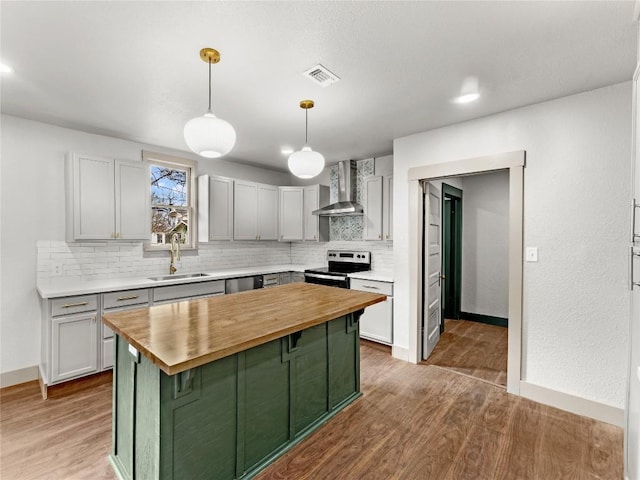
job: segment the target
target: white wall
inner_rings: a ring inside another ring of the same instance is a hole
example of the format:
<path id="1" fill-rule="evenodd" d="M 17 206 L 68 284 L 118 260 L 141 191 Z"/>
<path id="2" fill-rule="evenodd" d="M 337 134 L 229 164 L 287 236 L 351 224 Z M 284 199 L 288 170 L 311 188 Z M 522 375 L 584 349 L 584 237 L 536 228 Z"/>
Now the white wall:
<path id="1" fill-rule="evenodd" d="M 509 219 L 509 175 L 507 171 L 462 177 L 463 202 L 462 211 L 462 256 L 461 289 L 461 311 L 504 318 L 508 318 L 508 281 L 509 267 L 508 263 L 509 241 L 508 235 Z"/>
<path id="2" fill-rule="evenodd" d="M 628 250 L 631 102 L 631 83 L 624 83 L 394 140 L 394 277 L 395 281 L 394 338 L 398 348 L 408 348 L 409 330 L 408 275 L 410 258 L 408 237 L 409 223 L 416 220 L 408 218 L 407 174 L 408 168 L 525 149 L 527 162 L 524 175 L 524 246 L 539 246 L 539 263 L 524 263 L 522 378 L 528 382 L 620 408 L 624 405 L 629 302 L 627 254 Z"/>
<path id="3" fill-rule="evenodd" d="M 39 324 L 40 312 L 36 290 L 36 246 L 38 240 L 65 241 L 64 158 L 68 151 L 139 161 L 142 149 L 181 156 L 199 161 L 199 173 L 207 173 L 273 184 L 289 184 L 290 174 L 235 163 L 224 160 L 201 160 L 195 155 L 108 137 L 85 133 L 10 116 L 2 115 L 0 182 L 0 203 L 2 223 L 1 239 L 0 348 L 0 372 L 7 372 L 36 365 L 39 359 L 40 328 Z"/>

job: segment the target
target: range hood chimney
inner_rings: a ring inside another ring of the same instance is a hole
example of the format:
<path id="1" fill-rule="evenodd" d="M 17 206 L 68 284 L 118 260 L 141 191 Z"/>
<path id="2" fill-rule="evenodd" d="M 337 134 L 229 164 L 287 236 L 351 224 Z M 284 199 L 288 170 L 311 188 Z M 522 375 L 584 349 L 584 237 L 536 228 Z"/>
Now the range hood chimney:
<path id="1" fill-rule="evenodd" d="M 312 212 L 313 215 L 328 216 L 359 216 L 363 215 L 363 207 L 359 204 L 355 202 L 356 183 L 356 161 L 352 160 L 340 161 L 338 167 L 338 202 L 321 208 Z"/>

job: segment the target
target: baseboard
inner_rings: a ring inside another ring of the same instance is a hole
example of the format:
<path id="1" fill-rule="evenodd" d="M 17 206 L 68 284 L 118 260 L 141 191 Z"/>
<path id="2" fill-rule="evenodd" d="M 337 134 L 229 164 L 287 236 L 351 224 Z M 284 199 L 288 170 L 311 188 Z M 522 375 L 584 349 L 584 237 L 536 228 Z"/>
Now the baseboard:
<path id="1" fill-rule="evenodd" d="M 460 319 L 465 320 L 494 325 L 504 327 L 508 327 L 508 318 L 498 317 L 487 315 L 473 313 L 467 312 L 460 312 Z"/>
<path id="2" fill-rule="evenodd" d="M 524 381 L 520 381 L 520 396 L 573 413 L 591 418 L 621 427 L 624 427 L 624 409 L 587 399 L 544 387 Z"/>
<path id="3" fill-rule="evenodd" d="M 38 378 L 38 366 L 32 366 L 16 370 L 0 373 L 0 388 L 3 388 L 27 382 L 39 379 Z"/>
<path id="4" fill-rule="evenodd" d="M 395 358 L 408 362 L 409 362 L 409 349 L 407 348 L 401 347 L 394 345 L 392 347 L 392 357 Z"/>

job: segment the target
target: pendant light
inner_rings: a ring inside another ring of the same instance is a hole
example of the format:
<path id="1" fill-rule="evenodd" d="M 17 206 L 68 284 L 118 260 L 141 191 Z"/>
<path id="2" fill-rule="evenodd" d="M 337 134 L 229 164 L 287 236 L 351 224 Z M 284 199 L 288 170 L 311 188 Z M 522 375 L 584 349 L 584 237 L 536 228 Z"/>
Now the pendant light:
<path id="1" fill-rule="evenodd" d="M 187 122 L 184 128 L 184 137 L 186 142 L 190 149 L 199 155 L 208 158 L 218 158 L 228 153 L 234 146 L 236 139 L 236 134 L 235 130 L 231 124 L 224 120 L 216 117 L 212 112 L 211 107 L 211 64 L 220 62 L 220 54 L 217 50 L 210 48 L 203 48 L 200 52 L 201 59 L 209 64 L 209 102 L 207 112 L 202 116 L 194 118 Z"/>
<path id="2" fill-rule="evenodd" d="M 305 144 L 302 149 L 291 154 L 288 160 L 288 166 L 290 171 L 297 177 L 306 179 L 314 177 L 321 173 L 325 165 L 325 159 L 321 153 L 313 151 L 308 145 L 308 110 L 314 107 L 314 102 L 311 100 L 301 100 L 300 107 L 305 110 Z"/>

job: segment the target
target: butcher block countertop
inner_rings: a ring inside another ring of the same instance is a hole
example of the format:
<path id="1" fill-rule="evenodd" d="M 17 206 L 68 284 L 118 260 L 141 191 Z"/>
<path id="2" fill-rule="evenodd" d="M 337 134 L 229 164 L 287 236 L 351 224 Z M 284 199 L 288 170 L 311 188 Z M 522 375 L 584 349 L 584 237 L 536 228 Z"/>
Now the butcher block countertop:
<path id="1" fill-rule="evenodd" d="M 122 337 L 168 375 L 173 375 L 208 363 L 365 308 L 386 299 L 384 295 L 305 283 L 294 283 L 266 289 L 260 289 L 227 295 L 187 301 L 107 314 L 102 317 L 105 324 Z"/>

